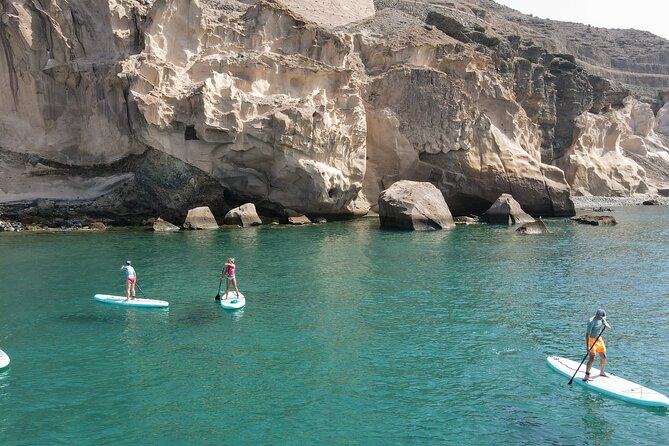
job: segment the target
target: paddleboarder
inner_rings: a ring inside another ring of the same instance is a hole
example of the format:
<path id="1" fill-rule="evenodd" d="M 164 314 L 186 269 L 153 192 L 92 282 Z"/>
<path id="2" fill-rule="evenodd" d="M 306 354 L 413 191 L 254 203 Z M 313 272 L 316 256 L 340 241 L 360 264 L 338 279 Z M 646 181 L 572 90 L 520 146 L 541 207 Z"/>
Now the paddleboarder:
<path id="1" fill-rule="evenodd" d="M 585 338 L 589 356 L 583 381 L 591 381 L 590 371 L 595 361 L 596 355 L 599 352 L 600 360 L 600 376 L 605 377 L 610 376 L 604 372 L 607 360 L 605 344 L 601 336 L 604 327 L 611 329 L 610 325 L 606 320 L 606 311 L 601 308 L 596 310 L 595 315 L 589 319 L 586 330 Z"/>
<path id="2" fill-rule="evenodd" d="M 125 272 L 127 277 L 126 284 L 126 303 L 130 298 L 131 293 L 134 300 L 136 296 L 135 290 L 136 278 L 136 274 L 135 270 L 131 265 L 131 261 L 127 260 L 125 264 L 120 269 Z"/>
<path id="3" fill-rule="evenodd" d="M 236 270 L 235 262 L 235 258 L 229 258 L 225 264 L 225 267 L 223 271 L 223 275 L 226 280 L 226 284 L 225 299 L 229 298 L 228 297 L 228 293 L 231 282 L 234 287 L 236 293 L 237 299 L 239 296 L 239 291 L 237 285 L 235 274 L 235 268 Z"/>

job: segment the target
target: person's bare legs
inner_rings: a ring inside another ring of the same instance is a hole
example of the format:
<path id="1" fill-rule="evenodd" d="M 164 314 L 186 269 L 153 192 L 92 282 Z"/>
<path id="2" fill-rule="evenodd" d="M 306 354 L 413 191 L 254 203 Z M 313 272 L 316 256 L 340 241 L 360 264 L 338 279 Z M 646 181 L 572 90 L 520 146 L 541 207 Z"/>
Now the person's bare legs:
<path id="1" fill-rule="evenodd" d="M 126 297 L 125 301 L 128 301 L 130 297 L 131 284 L 129 280 L 127 280 L 126 283 Z"/>
<path id="2" fill-rule="evenodd" d="M 237 298 L 239 298 L 239 291 L 237 285 L 236 278 L 234 278 L 233 277 L 232 282 L 234 286 Z"/>
<path id="3" fill-rule="evenodd" d="M 590 374 L 591 369 L 594 363 L 596 355 L 593 351 L 589 353 L 588 361 L 586 367 L 585 377 L 582 379 L 585 381 L 591 381 Z"/>
<path id="4" fill-rule="evenodd" d="M 225 295 L 225 299 L 226 301 L 228 297 L 228 293 L 230 285 L 230 279 L 226 278 L 226 286 Z"/>
<path id="5" fill-rule="evenodd" d="M 606 352 L 605 351 L 603 352 L 599 352 L 600 360 L 600 376 L 604 377 L 608 377 L 609 376 L 605 371 L 606 362 L 607 362 Z"/>

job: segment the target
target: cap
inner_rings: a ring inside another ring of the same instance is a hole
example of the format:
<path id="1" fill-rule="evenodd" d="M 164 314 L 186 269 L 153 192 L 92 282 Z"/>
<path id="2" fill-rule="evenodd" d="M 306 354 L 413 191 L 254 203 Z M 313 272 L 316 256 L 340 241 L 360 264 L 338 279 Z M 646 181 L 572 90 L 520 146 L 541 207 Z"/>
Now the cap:
<path id="1" fill-rule="evenodd" d="M 596 310 L 596 315 L 604 319 L 606 318 L 606 314 L 605 310 L 600 308 Z"/>
<path id="2" fill-rule="evenodd" d="M 127 260 L 126 263 L 126 265 L 131 265 L 131 261 L 129 260 Z"/>

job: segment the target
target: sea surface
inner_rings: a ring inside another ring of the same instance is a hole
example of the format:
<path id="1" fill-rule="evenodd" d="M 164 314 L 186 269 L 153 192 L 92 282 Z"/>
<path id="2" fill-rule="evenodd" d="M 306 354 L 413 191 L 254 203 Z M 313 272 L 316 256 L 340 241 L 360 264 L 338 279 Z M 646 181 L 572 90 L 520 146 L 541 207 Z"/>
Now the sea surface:
<path id="1" fill-rule="evenodd" d="M 610 371 L 669 395 L 669 207 L 615 208 L 616 227 L 591 227 L 560 219 L 545 220 L 552 234 L 540 236 L 520 235 L 511 228 L 482 225 L 459 226 L 455 230 L 417 233 L 380 230 L 376 218 L 301 227 L 270 226 L 247 229 L 187 232 L 169 234 L 130 230 L 100 232 L 0 233 L 0 346 L 12 359 L 11 369 L 0 373 L 0 445 L 203 444 L 248 445 L 591 445 L 668 444 L 669 418 L 667 410 L 635 406 L 573 385 L 546 365 L 547 355 L 583 358 L 585 325 L 597 307 L 605 307 L 613 329 L 605 333 Z M 129 309 L 95 302 L 94 293 L 123 294 L 124 275 L 119 268 L 127 258 L 133 261 L 143 293 L 170 302 L 169 311 Z M 248 301 L 243 311 L 225 311 L 214 300 L 226 258 L 236 257 L 238 282 Z"/>

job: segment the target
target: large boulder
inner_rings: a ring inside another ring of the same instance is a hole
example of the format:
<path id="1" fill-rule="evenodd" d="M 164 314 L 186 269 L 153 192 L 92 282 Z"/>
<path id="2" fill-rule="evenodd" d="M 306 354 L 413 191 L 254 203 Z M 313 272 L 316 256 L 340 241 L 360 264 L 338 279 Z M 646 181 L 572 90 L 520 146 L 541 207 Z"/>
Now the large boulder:
<path id="1" fill-rule="evenodd" d="M 185 221 L 183 225 L 184 229 L 218 229 L 219 227 L 209 207 L 204 206 L 192 209 L 189 210 Z"/>
<path id="2" fill-rule="evenodd" d="M 244 227 L 254 226 L 263 224 L 257 213 L 255 205 L 252 203 L 247 203 L 237 208 L 232 209 L 224 216 L 224 223 L 228 225 L 238 225 Z"/>
<path id="3" fill-rule="evenodd" d="M 525 213 L 518 202 L 509 194 L 502 194 L 482 216 L 482 220 L 488 223 L 495 224 L 501 224 L 510 225 L 530 223 L 535 221 L 529 214 Z"/>
<path id="4" fill-rule="evenodd" d="M 448 229 L 456 227 L 449 208 L 441 192 L 432 183 L 402 180 L 395 183 L 380 194 L 378 202 L 381 227 L 412 230 L 425 230 Z"/>

